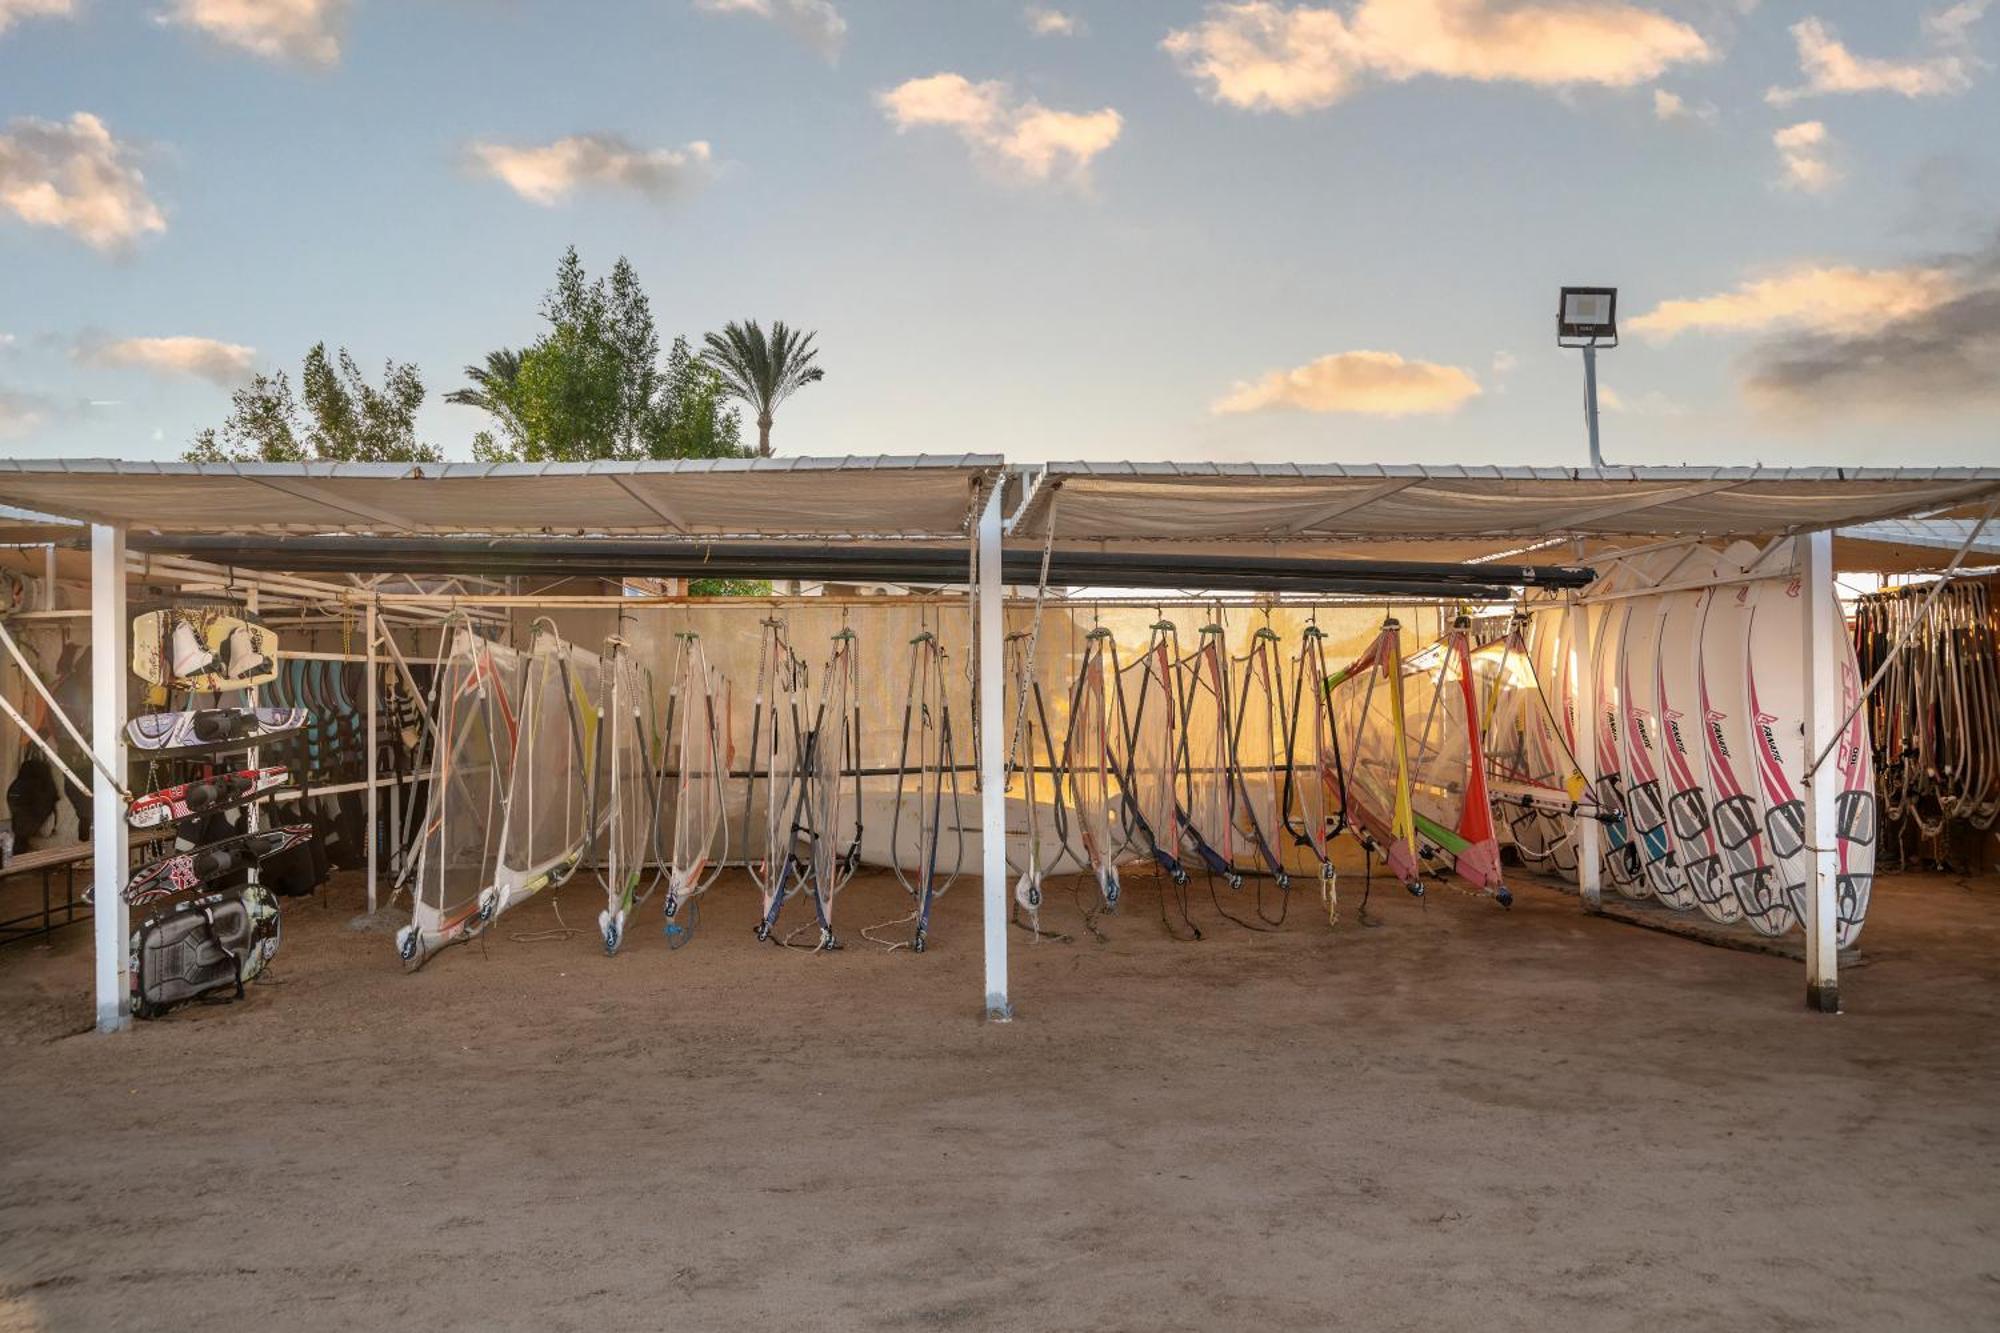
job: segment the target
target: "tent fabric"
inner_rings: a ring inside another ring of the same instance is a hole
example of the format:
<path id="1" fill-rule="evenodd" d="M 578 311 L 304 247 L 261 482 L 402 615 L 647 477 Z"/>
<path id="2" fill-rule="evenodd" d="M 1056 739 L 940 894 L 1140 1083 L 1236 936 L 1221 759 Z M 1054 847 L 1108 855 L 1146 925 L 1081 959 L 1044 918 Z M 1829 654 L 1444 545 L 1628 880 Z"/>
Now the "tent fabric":
<path id="1" fill-rule="evenodd" d="M 1027 470 L 1025 482 L 1033 491 L 1015 521 L 1016 534 L 1053 535 L 1058 542 L 1186 542 L 1485 541 L 1488 554 L 1565 537 L 1625 539 L 1669 535 L 1723 537 L 1810 530 L 1930 512 L 2000 493 L 2000 469 L 1654 468 L 1569 469 L 1366 465 L 1175 464 L 1063 462 Z"/>
<path id="2" fill-rule="evenodd" d="M 992 455 L 747 459 L 525 464 L 199 464 L 105 460 L 0 460 L 0 501 L 85 520 L 162 533 L 226 532 L 401 533 L 415 534 L 678 533 L 692 535 L 962 537 L 1002 461 Z"/>

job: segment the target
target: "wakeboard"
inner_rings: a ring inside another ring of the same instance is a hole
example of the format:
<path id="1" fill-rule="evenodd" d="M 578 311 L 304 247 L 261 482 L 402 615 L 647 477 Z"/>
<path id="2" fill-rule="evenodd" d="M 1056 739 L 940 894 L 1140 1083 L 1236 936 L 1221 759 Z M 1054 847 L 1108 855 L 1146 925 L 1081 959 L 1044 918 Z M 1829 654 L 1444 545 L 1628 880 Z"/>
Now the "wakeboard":
<path id="1" fill-rule="evenodd" d="M 236 771 L 170 787 L 134 798 L 126 814 L 132 828 L 150 828 L 192 817 L 230 809 L 254 802 L 291 784 L 291 771 L 280 766 Z"/>
<path id="2" fill-rule="evenodd" d="M 238 606 L 223 603 L 212 605 L 179 605 L 143 613 L 134 618 L 131 631 L 131 657 L 134 674 L 152 685 L 205 693 L 250 688 L 273 681 L 277 673 L 278 635 Z"/>
<path id="3" fill-rule="evenodd" d="M 134 873 L 121 893 L 128 905 L 138 906 L 194 889 L 309 841 L 316 832 L 311 824 L 298 824 L 238 835 L 151 863 Z"/>
<path id="4" fill-rule="evenodd" d="M 308 709 L 294 708 L 227 708 L 162 712 L 133 717 L 127 724 L 127 742 L 132 748 L 156 754 L 197 752 L 244 748 L 302 728 L 308 719 Z"/>

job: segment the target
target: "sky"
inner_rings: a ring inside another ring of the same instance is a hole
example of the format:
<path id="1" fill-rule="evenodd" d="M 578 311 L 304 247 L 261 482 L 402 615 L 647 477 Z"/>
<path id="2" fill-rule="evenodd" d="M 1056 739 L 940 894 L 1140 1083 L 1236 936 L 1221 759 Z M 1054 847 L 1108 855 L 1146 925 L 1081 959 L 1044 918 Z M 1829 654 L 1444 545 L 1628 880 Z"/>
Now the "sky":
<path id="1" fill-rule="evenodd" d="M 2000 0 L 1247 0 L 1065 0 L 1044 4 L 928 0 L 0 0 L 0 455 L 175 458 L 253 372 L 296 369 L 315 341 L 348 348 L 375 375 L 389 359 L 417 364 L 429 388 L 420 435 L 463 458 L 484 416 L 441 399 L 489 349 L 530 342 L 560 253 L 573 243 L 593 273 L 629 256 L 668 338 L 751 317 L 815 330 L 826 377 L 780 408 L 773 443 L 780 454 L 1001 452 L 1017 462 L 1056 458 L 1579 465 L 1587 461 L 1579 356 L 1554 345 L 1561 285 L 1616 285 L 1623 345 L 1602 354 L 1604 454 L 1614 464 L 2000 464 L 2000 20 Z"/>

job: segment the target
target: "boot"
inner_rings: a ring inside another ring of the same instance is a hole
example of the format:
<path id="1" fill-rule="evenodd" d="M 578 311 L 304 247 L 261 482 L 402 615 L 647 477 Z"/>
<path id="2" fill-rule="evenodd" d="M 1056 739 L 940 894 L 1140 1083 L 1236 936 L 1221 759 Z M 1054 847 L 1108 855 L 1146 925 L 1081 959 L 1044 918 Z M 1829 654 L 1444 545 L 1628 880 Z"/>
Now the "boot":
<path id="1" fill-rule="evenodd" d="M 270 659 L 257 651 L 255 636 L 248 626 L 240 625 L 227 636 L 223 648 L 224 673 L 229 680 L 242 680 L 267 672 L 271 666 Z"/>
<path id="2" fill-rule="evenodd" d="M 216 656 L 205 648 L 191 623 L 184 619 L 175 619 L 170 641 L 172 674 L 175 680 L 186 680 L 209 673 L 216 667 Z"/>

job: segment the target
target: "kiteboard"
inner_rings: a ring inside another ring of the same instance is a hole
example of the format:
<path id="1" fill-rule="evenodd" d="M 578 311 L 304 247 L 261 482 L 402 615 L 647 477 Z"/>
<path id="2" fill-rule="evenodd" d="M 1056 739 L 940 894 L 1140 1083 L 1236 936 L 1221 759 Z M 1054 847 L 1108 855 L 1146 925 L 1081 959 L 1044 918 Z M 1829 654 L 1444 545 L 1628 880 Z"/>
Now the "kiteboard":
<path id="1" fill-rule="evenodd" d="M 178 605 L 143 613 L 134 618 L 131 629 L 131 668 L 139 678 L 155 686 L 206 693 L 250 688 L 271 682 L 277 675 L 278 636 L 273 630 L 231 603 Z"/>

